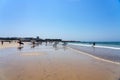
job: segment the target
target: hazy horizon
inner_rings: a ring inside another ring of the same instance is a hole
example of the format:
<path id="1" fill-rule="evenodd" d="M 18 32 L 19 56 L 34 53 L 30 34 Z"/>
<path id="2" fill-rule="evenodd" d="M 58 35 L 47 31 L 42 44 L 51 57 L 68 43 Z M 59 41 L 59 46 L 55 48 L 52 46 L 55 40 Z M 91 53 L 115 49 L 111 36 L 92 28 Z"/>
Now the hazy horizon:
<path id="1" fill-rule="evenodd" d="M 69 40 L 88 41 L 120 41 L 120 1 L 118 0 L 43 0 L 0 0 L 0 37 L 34 37 L 38 36 L 43 39 L 48 38 L 59 38 L 65 40 Z"/>

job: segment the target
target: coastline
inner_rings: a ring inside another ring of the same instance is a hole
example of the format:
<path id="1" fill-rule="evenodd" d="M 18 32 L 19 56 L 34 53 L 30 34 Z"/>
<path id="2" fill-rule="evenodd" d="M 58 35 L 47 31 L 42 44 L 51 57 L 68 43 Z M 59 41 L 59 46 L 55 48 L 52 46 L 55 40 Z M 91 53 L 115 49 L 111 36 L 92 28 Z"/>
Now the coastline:
<path id="1" fill-rule="evenodd" d="M 120 54 L 120 50 L 113 49 L 101 48 L 94 46 L 96 47 L 89 47 L 77 45 L 68 45 L 68 47 L 69 47 L 76 50 L 76 51 L 81 52 L 84 54 L 85 53 L 87 53 L 87 55 L 97 59 L 99 59 L 109 62 L 117 64 L 120 64 L 120 56 L 119 52 Z"/>
<path id="2" fill-rule="evenodd" d="M 28 50 L 29 49 L 28 47 L 26 52 L 26 49 L 24 49 L 20 51 L 17 51 L 17 53 L 9 53 L 12 54 L 8 56 L 7 49 L 4 49 L 5 52 L 6 50 L 6 54 L 4 56 L 0 55 L 2 57 L 0 60 L 2 62 L 0 68 L 1 73 L 0 75 L 4 75 L 4 77 L 8 80 L 47 80 L 119 80 L 120 76 L 120 65 L 110 63 L 92 58 L 92 57 L 82 54 L 82 52 L 77 52 L 69 48 L 65 48 L 61 46 L 59 46 L 56 48 L 54 48 L 51 46 L 40 45 L 40 46 L 33 49 Z M 9 45 L 4 46 L 4 48 L 10 47 L 14 47 L 18 46 L 17 44 L 15 45 L 11 43 L 11 45 L 7 46 Z M 13 51 L 17 49 L 13 48 Z M 4 54 L 3 52 L 2 54 Z"/>
<path id="3" fill-rule="evenodd" d="M 115 62 L 105 59 L 95 56 L 86 52 L 81 51 L 70 47 L 68 47 L 78 53 L 80 53 L 84 55 L 89 56 L 95 59 L 106 62 L 115 64 L 120 65 L 120 62 Z"/>

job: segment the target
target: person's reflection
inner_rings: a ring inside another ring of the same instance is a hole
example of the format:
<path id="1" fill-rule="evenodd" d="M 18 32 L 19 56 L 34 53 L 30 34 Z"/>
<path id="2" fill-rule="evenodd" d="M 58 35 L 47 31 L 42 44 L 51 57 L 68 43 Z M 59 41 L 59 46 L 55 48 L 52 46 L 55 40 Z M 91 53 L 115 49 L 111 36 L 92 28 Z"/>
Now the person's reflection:
<path id="1" fill-rule="evenodd" d="M 66 50 L 67 42 L 63 42 L 62 46 L 63 45 L 64 52 Z"/>
<path id="2" fill-rule="evenodd" d="M 31 48 L 35 48 L 35 45 L 32 45 Z"/>
<path id="3" fill-rule="evenodd" d="M 39 46 L 40 44 L 40 42 L 38 42 L 37 41 L 36 46 Z"/>
<path id="4" fill-rule="evenodd" d="M 17 49 L 21 51 L 23 48 L 22 46 L 19 46 Z"/>
<path id="5" fill-rule="evenodd" d="M 65 46 L 63 46 L 64 51 L 68 48 Z"/>
<path id="6" fill-rule="evenodd" d="M 95 53 L 96 48 L 94 47 L 92 47 L 93 53 Z"/>

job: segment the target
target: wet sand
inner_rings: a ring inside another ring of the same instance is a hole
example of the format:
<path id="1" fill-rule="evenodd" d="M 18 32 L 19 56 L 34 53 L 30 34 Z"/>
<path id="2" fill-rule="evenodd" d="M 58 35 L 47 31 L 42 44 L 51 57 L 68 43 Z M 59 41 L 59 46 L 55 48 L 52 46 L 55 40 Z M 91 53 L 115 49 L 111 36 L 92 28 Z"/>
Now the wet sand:
<path id="1" fill-rule="evenodd" d="M 119 80 L 120 76 L 120 65 L 115 64 L 106 62 L 92 58 L 93 57 L 88 56 L 78 53 L 72 49 L 61 46 L 54 48 L 51 46 L 39 45 L 41 46 L 33 48 L 29 47 L 24 47 L 23 49 L 19 50 L 17 48 L 13 48 L 1 49 L 0 52 L 0 80 Z"/>
<path id="2" fill-rule="evenodd" d="M 6 42 L 4 42 L 2 46 L 0 43 L 0 49 L 12 47 L 17 47 L 19 45 L 15 42 L 10 42 L 12 43 Z"/>

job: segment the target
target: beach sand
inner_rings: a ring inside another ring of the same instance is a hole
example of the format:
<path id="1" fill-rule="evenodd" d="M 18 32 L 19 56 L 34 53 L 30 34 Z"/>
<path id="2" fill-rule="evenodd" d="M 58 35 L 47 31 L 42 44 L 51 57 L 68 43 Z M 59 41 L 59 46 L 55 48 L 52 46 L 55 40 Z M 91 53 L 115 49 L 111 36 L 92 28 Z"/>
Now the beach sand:
<path id="1" fill-rule="evenodd" d="M 6 42 L 4 42 L 2 46 L 0 43 L 0 49 L 12 47 L 17 47 L 19 45 L 15 42 L 10 42 L 12 43 Z"/>
<path id="2" fill-rule="evenodd" d="M 72 49 L 65 47 L 60 46 L 56 48 L 51 47 L 53 46 L 48 46 L 40 45 L 40 47 L 36 47 L 36 49 L 32 48 L 22 49 L 24 50 L 18 51 L 17 50 L 18 49 L 12 48 L 16 50 L 17 51 L 15 53 L 14 51 L 9 53 L 9 49 L 0 50 L 0 80 L 119 80 L 120 76 L 120 65 L 99 60 L 95 59 L 91 57 L 77 52 Z M 5 47 L 0 47 L 0 48 L 17 47 L 15 46 L 19 46 L 15 43 L 8 45 L 7 43 L 3 46 Z"/>

